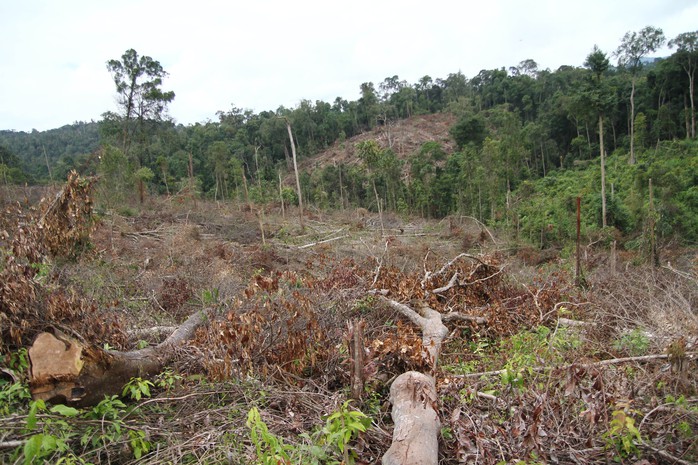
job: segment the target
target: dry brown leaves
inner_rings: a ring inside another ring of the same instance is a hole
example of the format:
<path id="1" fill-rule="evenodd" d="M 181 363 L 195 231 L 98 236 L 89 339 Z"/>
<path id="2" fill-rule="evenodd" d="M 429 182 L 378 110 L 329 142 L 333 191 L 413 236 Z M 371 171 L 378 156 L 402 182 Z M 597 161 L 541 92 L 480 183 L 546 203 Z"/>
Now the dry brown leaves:
<path id="1" fill-rule="evenodd" d="M 328 340 L 331 327 L 327 324 L 329 319 L 322 316 L 325 311 L 323 293 L 315 291 L 312 279 L 306 279 L 294 272 L 281 272 L 277 271 L 266 275 L 258 274 L 243 292 L 244 298 L 240 297 L 233 304 L 233 309 L 227 312 L 225 320 L 215 322 L 208 331 L 198 336 L 197 343 L 209 350 L 211 355 L 206 364 L 210 376 L 215 379 L 225 379 L 232 375 L 256 371 L 265 374 L 287 373 L 293 375 L 309 376 L 316 372 L 320 363 L 326 361 L 333 349 Z"/>
<path id="2" fill-rule="evenodd" d="M 1 248 L 3 263 L 0 272 L 0 354 L 28 345 L 38 332 L 52 328 L 75 331 L 94 341 L 104 340 L 106 334 L 115 335 L 112 341 L 119 340 L 120 328 L 117 321 L 99 316 L 100 312 L 91 304 L 86 302 L 73 291 L 59 289 L 50 273 L 51 259 L 73 259 L 86 244 L 93 226 L 91 190 L 94 180 L 80 178 L 75 172 L 71 172 L 65 185 L 52 201 L 43 200 L 38 207 L 25 212 L 17 208 L 5 211 L 5 215 L 16 215 L 17 227 L 12 233 L 5 231 L 0 232 L 1 240 L 9 243 L 9 247 Z"/>

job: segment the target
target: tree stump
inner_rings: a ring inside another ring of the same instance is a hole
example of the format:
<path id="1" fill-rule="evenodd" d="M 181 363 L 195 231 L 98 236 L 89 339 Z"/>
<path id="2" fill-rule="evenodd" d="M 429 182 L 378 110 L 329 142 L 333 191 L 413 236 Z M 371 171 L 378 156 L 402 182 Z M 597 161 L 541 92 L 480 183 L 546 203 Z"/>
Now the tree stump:
<path id="1" fill-rule="evenodd" d="M 201 311 L 192 315 L 165 340 L 157 346 L 129 352 L 108 351 L 93 345 L 85 345 L 58 332 L 54 334 L 44 332 L 38 335 L 29 351 L 30 365 L 30 388 L 33 398 L 56 403 L 63 403 L 80 407 L 96 405 L 106 396 L 120 394 L 125 384 L 135 377 L 150 378 L 160 373 L 168 362 L 174 357 L 174 349 L 194 336 L 196 330 L 207 318 L 207 311 Z"/>

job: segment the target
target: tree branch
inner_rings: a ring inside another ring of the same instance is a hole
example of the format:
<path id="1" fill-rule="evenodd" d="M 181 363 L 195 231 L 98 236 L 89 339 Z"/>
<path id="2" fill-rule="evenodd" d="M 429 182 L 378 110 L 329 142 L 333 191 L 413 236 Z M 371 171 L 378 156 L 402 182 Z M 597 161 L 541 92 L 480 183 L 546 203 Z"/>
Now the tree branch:
<path id="1" fill-rule="evenodd" d="M 479 325 L 487 324 L 487 318 L 482 317 L 467 315 L 457 312 L 450 312 L 442 315 L 442 321 L 447 322 L 458 321 L 462 321 L 473 322 Z"/>
<path id="2" fill-rule="evenodd" d="M 315 242 L 303 245 L 298 247 L 299 251 L 301 249 L 309 248 L 318 245 L 322 244 L 327 243 L 349 237 L 349 235 L 342 235 L 344 236 L 340 236 Z"/>

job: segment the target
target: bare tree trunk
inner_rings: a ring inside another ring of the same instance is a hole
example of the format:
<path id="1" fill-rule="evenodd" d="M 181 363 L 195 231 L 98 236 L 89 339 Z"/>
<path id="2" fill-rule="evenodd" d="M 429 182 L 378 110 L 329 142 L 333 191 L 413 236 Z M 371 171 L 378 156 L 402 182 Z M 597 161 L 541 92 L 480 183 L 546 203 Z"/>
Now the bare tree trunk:
<path id="1" fill-rule="evenodd" d="M 339 183 L 340 193 L 341 209 L 342 211 L 346 208 L 344 195 L 344 191 L 342 175 L 342 167 L 340 164 L 339 169 Z"/>
<path id="2" fill-rule="evenodd" d="M 351 369 L 352 373 L 351 378 L 351 397 L 356 400 L 362 399 L 364 388 L 364 346 L 363 333 L 365 322 L 361 320 L 357 322 L 350 323 L 348 332 L 351 363 L 352 363 Z"/>
<path id="3" fill-rule="evenodd" d="M 243 185 L 245 200 L 245 205 L 246 209 L 249 209 L 250 207 L 249 194 L 245 171 L 245 164 L 243 161 L 242 175 Z"/>
<path id="4" fill-rule="evenodd" d="M 47 153 L 44 145 L 42 143 L 42 147 L 44 155 L 47 168 L 50 180 L 53 182 L 53 178 L 51 169 L 47 155 Z"/>
<path id="5" fill-rule="evenodd" d="M 649 227 L 650 251 L 650 259 L 653 267 L 659 266 L 659 256 L 657 247 L 656 243 L 655 224 L 656 213 L 655 213 L 653 197 L 653 190 L 652 177 L 649 180 Z"/>
<path id="6" fill-rule="evenodd" d="M 259 174 L 258 153 L 260 146 L 255 146 L 254 149 L 254 154 L 256 171 L 256 175 L 258 187 L 260 191 L 260 196 L 263 194 L 260 176 Z"/>
<path id="7" fill-rule="evenodd" d="M 617 263 L 617 241 L 613 241 L 611 245 L 610 269 L 611 276 L 615 276 L 616 275 Z"/>
<path id="8" fill-rule="evenodd" d="M 30 388 L 33 398 L 56 402 L 61 402 L 82 407 L 96 405 L 106 396 L 120 394 L 123 387 L 133 377 L 149 378 L 159 374 L 174 356 L 176 348 L 194 336 L 196 330 L 208 317 L 208 311 L 200 311 L 192 315 L 163 342 L 157 346 L 129 352 L 108 351 L 96 346 L 86 346 L 61 334 L 40 333 L 29 351 L 31 366 Z"/>
<path id="9" fill-rule="evenodd" d="M 382 465 L 436 465 L 438 461 L 438 435 L 440 431 L 440 423 L 437 412 L 437 396 L 434 379 L 426 374 L 414 371 L 409 371 L 398 376 L 391 386 L 390 399 L 393 406 L 391 415 L 395 423 L 392 444 L 382 459 Z M 381 296 L 383 301 L 401 313 L 422 330 L 423 355 L 432 369 L 436 368 L 443 339 L 448 335 L 448 330 L 442 322 L 441 314 L 425 305 L 416 311 L 405 305 Z"/>
<path id="10" fill-rule="evenodd" d="M 630 153 L 629 164 L 635 164 L 634 139 L 634 104 L 635 82 L 635 76 L 633 75 L 632 79 L 630 101 L 631 106 L 630 121 Z"/>
<path id="11" fill-rule="evenodd" d="M 602 226 L 605 228 L 607 225 L 606 202 L 605 170 L 605 154 L 604 149 L 603 126 L 603 114 L 599 114 L 599 132 L 600 150 L 601 172 L 601 185 L 602 207 Z"/>
<path id="12" fill-rule="evenodd" d="M 255 212 L 257 217 L 261 235 L 262 239 L 262 244 L 266 246 L 266 241 L 264 227 L 264 208 L 262 204 L 259 208 L 256 208 L 256 212 Z"/>
<path id="13" fill-rule="evenodd" d="M 297 190 L 299 206 L 299 218 L 300 222 L 301 232 L 305 231 L 304 221 L 303 214 L 303 206 L 302 193 L 299 176 L 297 164 L 297 159 L 295 145 L 289 120 L 285 119 L 291 147 L 292 150 L 293 164 L 296 181 Z"/>
<path id="14" fill-rule="evenodd" d="M 686 99 L 686 97 L 684 94 L 684 109 L 685 121 L 686 139 L 690 139 L 691 135 L 690 125 L 690 121 L 688 107 Z"/>
<path id="15" fill-rule="evenodd" d="M 434 407 L 437 400 L 434 378 L 413 370 L 400 375 L 392 384 L 390 390 L 390 399 L 393 405 L 391 416 L 395 424 L 392 444 L 382 459 L 382 465 L 436 465 L 438 461 L 438 434 L 440 430 L 440 421 Z"/>
<path id="16" fill-rule="evenodd" d="M 689 74 L 689 94 L 691 106 L 691 137 L 694 138 L 696 137 L 695 111 L 694 96 L 694 85 L 695 81 L 694 76 Z"/>
<path id="17" fill-rule="evenodd" d="M 279 192 L 281 205 L 282 217 L 285 221 L 285 207 L 283 195 L 282 179 L 281 175 L 281 171 L 279 169 L 278 173 L 279 187 Z"/>
<path id="18" fill-rule="evenodd" d="M 189 163 L 188 167 L 189 187 L 189 193 L 191 197 L 194 201 L 194 207 L 196 210 L 196 196 L 194 190 L 194 186 L 193 175 L 194 177 L 193 168 L 193 157 L 191 151 L 188 154 L 188 159 Z"/>
<path id="19" fill-rule="evenodd" d="M 581 239 L 580 229 L 581 223 L 581 197 L 578 196 L 576 199 L 577 210 L 576 219 L 576 258 L 575 277 L 576 285 L 580 287 L 582 282 L 581 275 L 581 249 L 580 245 Z"/>
<path id="20" fill-rule="evenodd" d="M 375 182 L 375 179 L 372 179 L 372 184 L 377 204 L 377 208 L 378 210 L 382 236 L 384 236 L 385 235 L 383 218 L 381 200 L 378 194 Z"/>
<path id="21" fill-rule="evenodd" d="M 168 184 L 167 179 L 167 174 L 165 169 L 163 168 L 160 170 L 162 171 L 163 179 L 164 183 L 166 187 L 166 192 L 169 198 L 170 194 L 169 188 Z"/>

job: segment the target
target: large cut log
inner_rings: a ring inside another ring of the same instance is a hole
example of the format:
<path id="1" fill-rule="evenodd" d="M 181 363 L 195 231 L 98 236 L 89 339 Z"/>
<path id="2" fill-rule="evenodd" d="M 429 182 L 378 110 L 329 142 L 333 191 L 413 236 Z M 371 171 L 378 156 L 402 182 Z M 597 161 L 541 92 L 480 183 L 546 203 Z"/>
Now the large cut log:
<path id="1" fill-rule="evenodd" d="M 438 461 L 438 436 L 440 429 L 440 423 L 437 412 L 437 396 L 434 379 L 429 375 L 414 371 L 409 371 L 398 376 L 391 386 L 390 395 L 394 427 L 392 444 L 382 459 L 382 465 L 436 465 Z M 436 368 L 443 339 L 448 335 L 448 328 L 443 324 L 441 313 L 423 304 L 416 310 L 406 305 L 387 298 L 381 295 L 380 299 L 391 307 L 399 312 L 420 328 L 422 335 L 423 356 L 432 370 Z"/>
<path id="2" fill-rule="evenodd" d="M 159 374 L 174 357 L 176 348 L 194 336 L 196 330 L 208 317 L 208 311 L 200 311 L 192 315 L 165 340 L 159 345 L 135 351 L 123 352 L 107 350 L 94 346 L 87 346 L 59 332 L 39 334 L 29 351 L 31 373 L 30 387 L 33 398 L 56 403 L 64 403 L 81 407 L 96 405 L 106 396 L 120 394 L 125 384 L 135 377 L 149 378 Z"/>
<path id="3" fill-rule="evenodd" d="M 434 379 L 427 375 L 413 370 L 399 375 L 390 387 L 390 396 L 394 426 L 392 444 L 381 460 L 383 465 L 425 465 L 438 463 L 438 434 L 440 430 L 440 423 L 437 412 L 437 396 Z"/>

